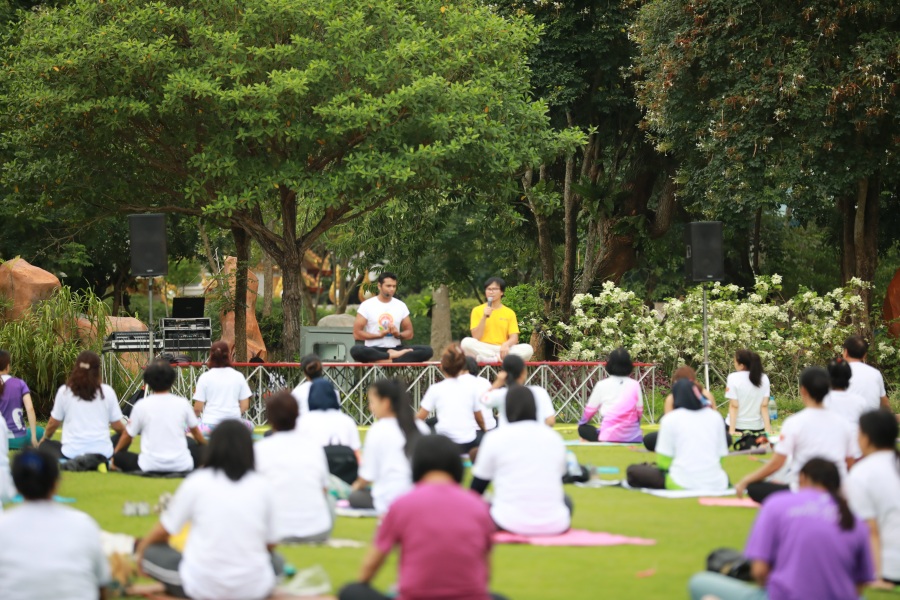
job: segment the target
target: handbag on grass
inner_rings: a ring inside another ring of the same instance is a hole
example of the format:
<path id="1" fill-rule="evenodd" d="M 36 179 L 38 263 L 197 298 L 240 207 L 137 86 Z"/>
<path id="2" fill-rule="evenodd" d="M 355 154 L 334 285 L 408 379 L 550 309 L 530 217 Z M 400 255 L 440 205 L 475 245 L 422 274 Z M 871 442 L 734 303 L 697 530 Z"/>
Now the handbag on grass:
<path id="1" fill-rule="evenodd" d="M 707 558 L 707 570 L 713 572 L 719 573 L 742 581 L 752 582 L 751 567 L 751 562 L 738 551 L 730 548 L 720 548 L 710 553 Z"/>

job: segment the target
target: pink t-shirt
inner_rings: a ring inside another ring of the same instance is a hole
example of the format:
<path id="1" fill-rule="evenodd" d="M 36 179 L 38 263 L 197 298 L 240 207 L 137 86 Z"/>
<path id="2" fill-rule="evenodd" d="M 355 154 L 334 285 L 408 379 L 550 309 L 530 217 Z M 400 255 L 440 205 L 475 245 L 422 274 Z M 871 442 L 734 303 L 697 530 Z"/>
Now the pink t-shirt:
<path id="1" fill-rule="evenodd" d="M 381 552 L 390 552 L 394 546 L 400 546 L 399 573 L 399 600 L 421 600 L 443 598 L 464 598 L 474 600 L 489 600 L 488 585 L 489 578 L 488 559 L 496 526 L 491 518 L 488 504 L 479 496 L 454 484 L 418 484 L 413 490 L 397 499 L 390 507 L 376 534 L 375 545 Z"/>

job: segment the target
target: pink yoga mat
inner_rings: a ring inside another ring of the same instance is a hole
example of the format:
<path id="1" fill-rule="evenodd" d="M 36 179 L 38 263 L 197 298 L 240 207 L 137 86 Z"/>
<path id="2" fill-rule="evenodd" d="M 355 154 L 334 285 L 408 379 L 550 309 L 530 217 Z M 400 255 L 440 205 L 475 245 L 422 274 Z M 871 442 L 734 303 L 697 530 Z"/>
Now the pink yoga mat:
<path id="1" fill-rule="evenodd" d="M 761 505 L 751 499 L 747 498 L 740 499 L 734 498 L 708 497 L 701 497 L 698 500 L 701 505 L 706 506 L 738 507 L 753 508 L 757 508 Z"/>
<path id="2" fill-rule="evenodd" d="M 604 546 L 627 545 L 656 545 L 656 540 L 624 536 L 602 532 L 595 532 L 575 529 L 560 535 L 550 536 L 528 536 L 505 532 L 498 532 L 494 534 L 493 541 L 498 544 L 526 544 L 538 546 Z"/>

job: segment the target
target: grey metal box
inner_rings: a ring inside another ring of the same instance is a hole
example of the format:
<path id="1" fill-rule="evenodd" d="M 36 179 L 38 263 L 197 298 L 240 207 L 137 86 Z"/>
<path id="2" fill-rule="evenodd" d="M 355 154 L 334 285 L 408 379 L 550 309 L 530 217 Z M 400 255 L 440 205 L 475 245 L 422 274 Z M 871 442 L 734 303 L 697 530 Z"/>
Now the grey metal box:
<path id="1" fill-rule="evenodd" d="M 302 355 L 314 354 L 320 357 L 323 362 L 352 362 L 349 349 L 355 344 L 352 327 L 333 327 L 303 326 L 301 330 L 301 343 Z"/>

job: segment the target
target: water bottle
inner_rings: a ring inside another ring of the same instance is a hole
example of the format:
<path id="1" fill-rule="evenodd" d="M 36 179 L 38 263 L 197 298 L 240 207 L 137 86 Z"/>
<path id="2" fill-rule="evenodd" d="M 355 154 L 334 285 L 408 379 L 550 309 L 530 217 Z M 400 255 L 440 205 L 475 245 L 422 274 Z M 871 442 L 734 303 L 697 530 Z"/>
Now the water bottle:
<path id="1" fill-rule="evenodd" d="M 580 465 L 576 456 L 573 451 L 567 451 L 566 455 L 566 459 L 567 471 L 568 475 L 574 477 L 580 476 L 582 472 Z"/>
<path id="2" fill-rule="evenodd" d="M 774 395 L 771 395 L 768 402 L 768 409 L 770 421 L 774 421 L 778 419 L 777 405 L 775 399 Z"/>

